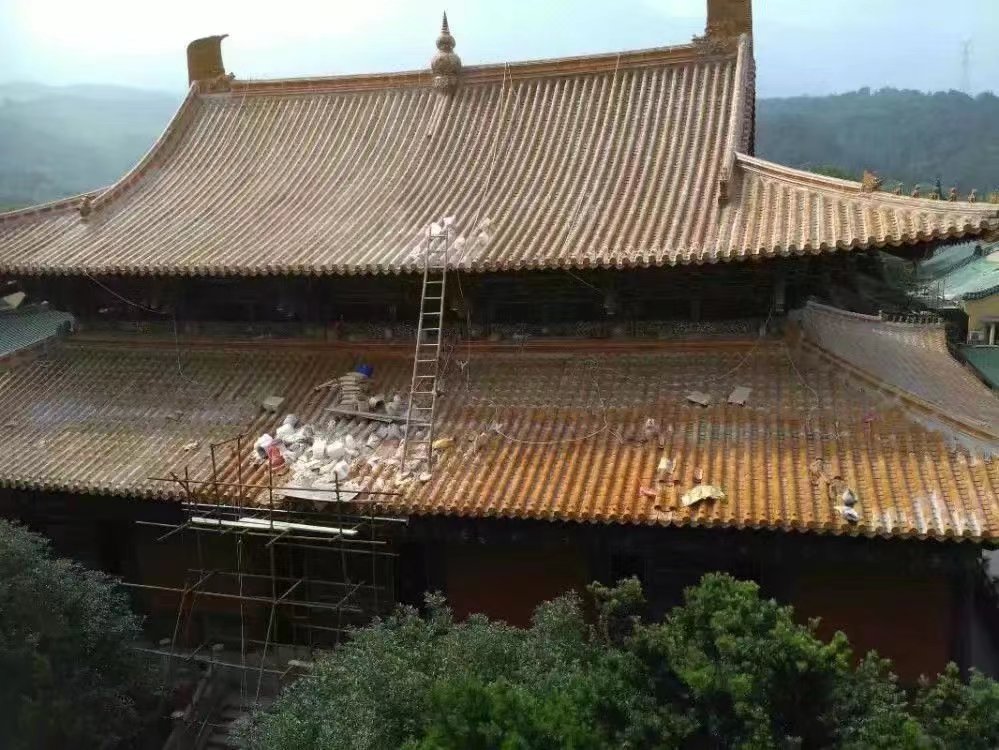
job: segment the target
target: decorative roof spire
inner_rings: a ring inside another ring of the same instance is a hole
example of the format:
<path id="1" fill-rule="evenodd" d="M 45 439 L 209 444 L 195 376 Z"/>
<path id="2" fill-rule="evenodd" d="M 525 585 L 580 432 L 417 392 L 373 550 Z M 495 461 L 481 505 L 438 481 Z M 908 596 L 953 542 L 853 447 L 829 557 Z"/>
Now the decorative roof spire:
<path id="1" fill-rule="evenodd" d="M 455 41 L 449 29 L 446 11 L 443 16 L 441 32 L 436 41 L 437 52 L 432 59 L 430 67 L 433 74 L 433 86 L 442 92 L 450 94 L 454 92 L 458 84 L 458 76 L 461 70 L 461 61 L 459 56 L 454 53 Z"/>

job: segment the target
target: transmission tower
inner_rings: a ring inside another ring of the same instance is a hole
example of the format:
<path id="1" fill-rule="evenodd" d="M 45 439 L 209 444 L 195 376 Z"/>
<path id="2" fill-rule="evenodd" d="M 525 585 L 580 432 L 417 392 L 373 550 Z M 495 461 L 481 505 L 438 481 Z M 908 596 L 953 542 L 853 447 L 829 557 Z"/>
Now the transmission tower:
<path id="1" fill-rule="evenodd" d="M 970 68 L 972 45 L 971 39 L 966 39 L 962 42 L 961 55 L 961 73 L 960 90 L 970 95 Z"/>

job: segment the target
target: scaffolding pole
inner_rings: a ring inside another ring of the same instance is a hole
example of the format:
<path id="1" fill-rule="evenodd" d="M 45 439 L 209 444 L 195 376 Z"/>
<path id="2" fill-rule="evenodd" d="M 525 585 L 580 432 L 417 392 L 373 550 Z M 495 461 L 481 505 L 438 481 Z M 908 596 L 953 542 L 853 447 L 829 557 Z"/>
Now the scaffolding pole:
<path id="1" fill-rule="evenodd" d="M 124 582 L 137 591 L 157 591 L 179 596 L 169 649 L 139 649 L 169 659 L 165 679 L 170 680 L 176 660 L 204 661 L 201 651 L 208 644 L 221 649 L 226 641 L 210 632 L 214 614 L 230 606 L 239 619 L 239 662 L 213 660 L 220 665 L 240 670 L 240 698 L 247 700 L 247 676 L 255 670 L 257 678 L 254 700 L 259 701 L 265 674 L 286 677 L 293 669 L 268 668 L 268 658 L 279 648 L 306 650 L 311 660 L 317 648 L 337 648 L 350 630 L 386 613 L 395 602 L 393 569 L 397 556 L 390 544 L 394 529 L 407 522 L 405 518 L 375 515 L 376 505 L 399 493 L 341 488 L 339 480 L 330 488 L 293 487 L 275 481 L 275 469 L 268 458 L 266 482 L 245 482 L 242 461 L 244 434 L 209 445 L 210 476 L 192 477 L 189 467 L 151 480 L 176 484 L 180 488 L 182 517 L 178 522 L 137 521 L 139 525 L 164 531 L 155 538 L 160 544 L 179 538 L 188 561 L 177 569 L 185 575 L 178 585 L 141 582 Z M 297 508 L 285 502 L 284 492 L 304 491 L 330 494 L 326 512 Z M 199 601 L 215 601 L 211 611 L 201 614 L 201 642 L 192 651 L 187 643 Z M 226 446 L 235 446 L 235 482 L 226 480 L 220 467 L 219 450 Z M 233 539 L 233 563 L 220 564 L 219 554 L 224 555 L 227 536 Z M 254 634 L 252 616 L 266 611 L 266 628 Z M 259 648 L 254 661 L 247 658 L 251 644 Z M 190 560 L 190 539 L 194 540 L 195 560 Z"/>

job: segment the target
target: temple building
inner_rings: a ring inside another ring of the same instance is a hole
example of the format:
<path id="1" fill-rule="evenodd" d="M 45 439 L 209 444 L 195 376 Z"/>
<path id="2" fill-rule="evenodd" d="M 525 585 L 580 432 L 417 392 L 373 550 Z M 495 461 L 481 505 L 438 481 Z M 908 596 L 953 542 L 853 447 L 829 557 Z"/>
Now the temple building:
<path id="1" fill-rule="evenodd" d="M 369 612 L 440 588 L 460 615 L 480 611 L 523 625 L 538 602 L 591 581 L 640 576 L 655 614 L 668 610 L 706 570 L 729 570 L 821 621 L 825 633 L 842 627 L 861 651 L 877 647 L 909 681 L 950 661 L 994 669 L 993 608 L 978 565 L 983 547 L 999 539 L 999 398 L 949 353 L 943 321 L 903 309 L 865 309 L 856 279 L 881 267 L 880 253 L 916 261 L 942 243 L 991 240 L 999 234 L 999 204 L 887 194 L 872 173 L 859 184 L 793 169 L 754 157 L 755 70 L 750 0 L 707 0 L 707 30 L 689 43 L 654 49 L 495 65 L 463 66 L 445 17 L 429 67 L 400 73 L 245 81 L 225 71 L 219 36 L 196 40 L 188 50 L 190 89 L 174 118 L 143 159 L 116 183 L 72 198 L 0 215 L 0 271 L 31 303 L 66 313 L 73 326 L 9 362 L 0 389 L 0 419 L 8 438 L 0 458 L 0 511 L 48 532 L 58 545 L 133 582 L 142 605 L 173 639 L 193 603 L 219 618 L 232 589 L 206 590 L 235 564 L 227 550 L 239 539 L 239 566 L 256 555 L 292 582 L 283 602 L 270 587 L 247 606 L 273 609 L 253 625 L 290 643 L 299 635 L 309 575 L 305 552 L 282 546 L 297 531 L 315 548 L 324 533 L 344 549 L 366 537 L 391 557 L 384 597 Z M 374 584 L 365 566 L 342 564 L 326 576 L 351 593 Z M 198 548 L 199 566 L 184 564 L 180 549 L 213 522 L 219 535 Z M 188 648 L 207 637 L 205 623 L 191 629 Z"/>
<path id="2" fill-rule="evenodd" d="M 999 242 L 977 241 L 939 247 L 926 259 L 913 263 L 882 252 L 882 279 L 890 289 L 903 292 L 939 315 L 948 323 L 949 337 L 958 357 L 973 369 L 984 382 L 994 389 L 999 388 Z"/>

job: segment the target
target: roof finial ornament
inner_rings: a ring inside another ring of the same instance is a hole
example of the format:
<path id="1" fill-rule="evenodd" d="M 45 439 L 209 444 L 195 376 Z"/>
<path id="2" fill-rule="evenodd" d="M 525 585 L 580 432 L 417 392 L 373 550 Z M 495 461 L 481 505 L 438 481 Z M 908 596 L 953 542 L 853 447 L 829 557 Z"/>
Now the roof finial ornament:
<path id="1" fill-rule="evenodd" d="M 861 191 L 868 193 L 879 191 L 884 180 L 874 172 L 869 170 L 865 170 L 862 177 L 861 186 Z"/>
<path id="2" fill-rule="evenodd" d="M 84 221 L 93 213 L 93 207 L 91 195 L 85 195 L 78 207 L 79 214 Z"/>
<path id="3" fill-rule="evenodd" d="M 437 52 L 432 59 L 430 67 L 433 74 L 433 86 L 444 93 L 453 94 L 458 84 L 458 76 L 461 70 L 461 61 L 459 56 L 453 51 L 456 45 L 454 37 L 450 33 L 447 16 L 445 11 L 442 21 L 441 31 L 436 41 Z"/>

